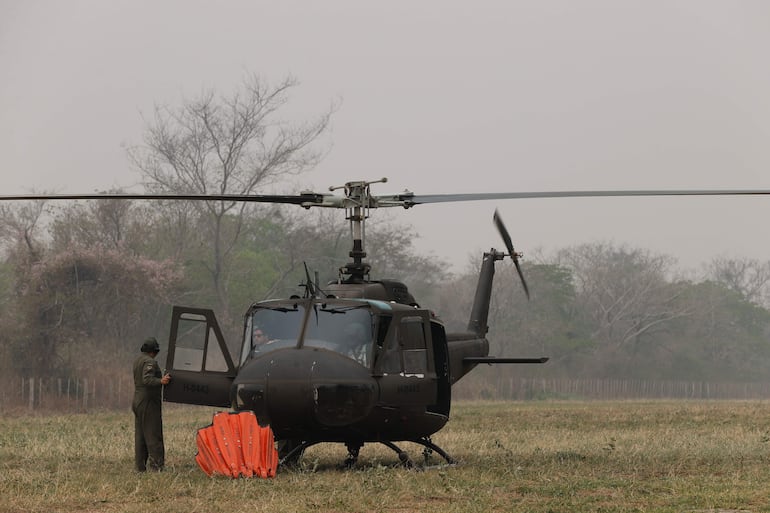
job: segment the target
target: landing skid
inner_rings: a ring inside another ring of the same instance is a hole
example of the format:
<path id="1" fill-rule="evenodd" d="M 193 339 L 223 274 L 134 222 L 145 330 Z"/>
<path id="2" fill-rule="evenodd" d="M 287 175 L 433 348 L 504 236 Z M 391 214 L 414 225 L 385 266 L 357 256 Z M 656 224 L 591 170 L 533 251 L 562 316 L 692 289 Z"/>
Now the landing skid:
<path id="1" fill-rule="evenodd" d="M 423 446 L 423 457 L 426 464 L 432 453 L 440 455 L 449 465 L 453 465 L 457 462 L 441 448 L 432 442 L 428 436 L 424 438 L 405 440 Z M 322 441 L 306 441 L 292 447 L 279 461 L 279 468 L 296 464 L 306 449 L 321 442 Z M 352 468 L 357 461 L 360 451 L 364 444 L 361 442 L 349 442 L 345 444 L 348 450 L 348 454 L 343 463 L 345 468 Z M 406 452 L 391 441 L 378 441 L 382 444 L 394 451 L 398 456 L 400 463 L 406 468 L 415 468 L 415 464 Z"/>
<path id="2" fill-rule="evenodd" d="M 456 463 L 454 459 L 450 456 L 442 449 L 427 438 L 408 440 L 410 442 L 418 444 L 423 446 L 423 457 L 426 464 L 432 453 L 434 452 L 441 456 L 445 460 L 447 464 L 452 465 Z M 402 464 L 408 468 L 413 468 L 414 464 L 406 452 L 402 450 L 392 442 L 386 441 L 381 441 L 382 444 L 396 452 Z"/>

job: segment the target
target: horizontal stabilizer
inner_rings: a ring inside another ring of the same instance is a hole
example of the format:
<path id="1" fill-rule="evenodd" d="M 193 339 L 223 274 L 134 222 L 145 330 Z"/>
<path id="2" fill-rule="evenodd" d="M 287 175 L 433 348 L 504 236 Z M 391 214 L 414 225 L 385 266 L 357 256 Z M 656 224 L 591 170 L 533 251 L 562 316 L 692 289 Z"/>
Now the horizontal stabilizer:
<path id="1" fill-rule="evenodd" d="M 549 357 L 529 358 L 511 358 L 489 357 L 467 357 L 463 358 L 463 363 L 475 363 L 498 364 L 542 364 L 548 361 Z"/>

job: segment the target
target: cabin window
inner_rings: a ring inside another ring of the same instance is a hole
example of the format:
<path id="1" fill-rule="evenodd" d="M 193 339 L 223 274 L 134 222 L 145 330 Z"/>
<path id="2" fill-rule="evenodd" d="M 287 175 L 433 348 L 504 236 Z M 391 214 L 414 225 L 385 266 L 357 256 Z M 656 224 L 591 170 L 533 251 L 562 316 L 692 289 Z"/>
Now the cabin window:
<path id="1" fill-rule="evenodd" d="M 403 359 L 403 373 L 406 375 L 417 375 L 424 376 L 428 371 L 426 341 L 423 319 L 419 317 L 407 317 L 402 320 L 399 326 L 398 333 L 398 337 L 399 345 L 402 349 Z"/>
<path id="2" fill-rule="evenodd" d="M 386 339 L 383 347 L 384 353 L 381 369 L 381 372 L 385 374 L 398 374 L 402 373 L 401 354 L 399 343 L 399 339 L 396 337 L 390 337 L 392 338 Z"/>
<path id="3" fill-rule="evenodd" d="M 217 341 L 217 339 L 213 328 L 209 328 L 209 333 L 207 338 L 208 342 L 208 345 L 205 358 L 205 370 L 209 371 L 224 372 L 228 371 L 227 363 L 223 352 Z"/>
<path id="4" fill-rule="evenodd" d="M 397 327 L 395 336 L 385 341 L 384 353 L 380 369 L 383 374 L 402 374 L 408 376 L 426 376 L 428 369 L 428 359 L 423 318 L 411 316 L 402 318 Z"/>
<path id="5" fill-rule="evenodd" d="M 205 369 L 207 371 L 224 372 L 228 370 L 226 360 L 213 329 L 208 326 L 205 316 L 193 314 L 186 314 L 179 319 L 175 344 L 173 363 L 173 370 L 186 370 L 199 372 Z"/>

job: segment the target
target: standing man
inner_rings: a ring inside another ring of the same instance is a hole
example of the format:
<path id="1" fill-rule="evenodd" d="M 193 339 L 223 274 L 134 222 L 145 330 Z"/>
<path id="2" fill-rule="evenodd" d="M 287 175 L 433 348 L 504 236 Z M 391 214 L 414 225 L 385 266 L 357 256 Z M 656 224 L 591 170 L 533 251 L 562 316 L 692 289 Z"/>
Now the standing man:
<path id="1" fill-rule="evenodd" d="M 171 378 L 169 374 L 162 375 L 161 370 L 155 359 L 160 350 L 159 344 L 154 337 L 146 339 L 140 349 L 142 354 L 136 359 L 133 365 L 133 372 L 135 391 L 132 407 L 135 418 L 135 463 L 137 471 L 144 472 L 148 467 L 152 470 L 159 471 L 163 470 L 165 453 L 163 437 L 161 407 L 162 395 L 162 386 L 168 384 Z"/>

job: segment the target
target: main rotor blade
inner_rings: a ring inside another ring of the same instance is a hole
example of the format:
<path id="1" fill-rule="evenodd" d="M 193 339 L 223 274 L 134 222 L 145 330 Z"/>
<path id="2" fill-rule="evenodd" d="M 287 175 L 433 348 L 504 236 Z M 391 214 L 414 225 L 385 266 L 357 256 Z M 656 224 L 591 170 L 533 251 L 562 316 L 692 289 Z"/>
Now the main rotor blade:
<path id="1" fill-rule="evenodd" d="M 420 204 L 507 199 L 593 197 L 671 196 L 755 196 L 770 195 L 770 189 L 685 189 L 681 190 L 605 190 L 516 192 L 475 193 L 418 195 L 409 192 L 393 195 L 370 196 L 362 195 L 339 196 L 309 192 L 293 195 L 204 194 L 142 193 L 46 194 L 0 195 L 0 201 L 49 200 L 103 200 L 107 199 L 130 200 L 170 200 L 243 202 L 292 204 L 304 207 L 349 208 L 356 206 L 363 206 L 367 208 L 396 207 L 408 208 Z"/>
<path id="2" fill-rule="evenodd" d="M 292 204 L 312 206 L 324 202 L 324 195 L 313 193 L 305 193 L 298 195 L 251 195 L 229 194 L 172 194 L 168 193 L 158 194 L 124 193 L 94 193 L 92 194 L 38 194 L 16 195 L 0 195 L 0 201 L 47 200 L 103 200 L 107 199 L 126 200 L 177 200 L 200 201 L 221 201 Z"/>
<path id="3" fill-rule="evenodd" d="M 421 195 L 405 194 L 388 197 L 393 199 L 399 198 L 407 206 L 430 203 L 492 200 L 497 199 L 557 198 L 582 197 L 620 197 L 643 196 L 724 196 L 747 195 L 770 195 L 770 189 L 681 189 L 679 190 L 603 190 L 562 191 L 516 192 L 482 193 L 448 194 Z"/>

